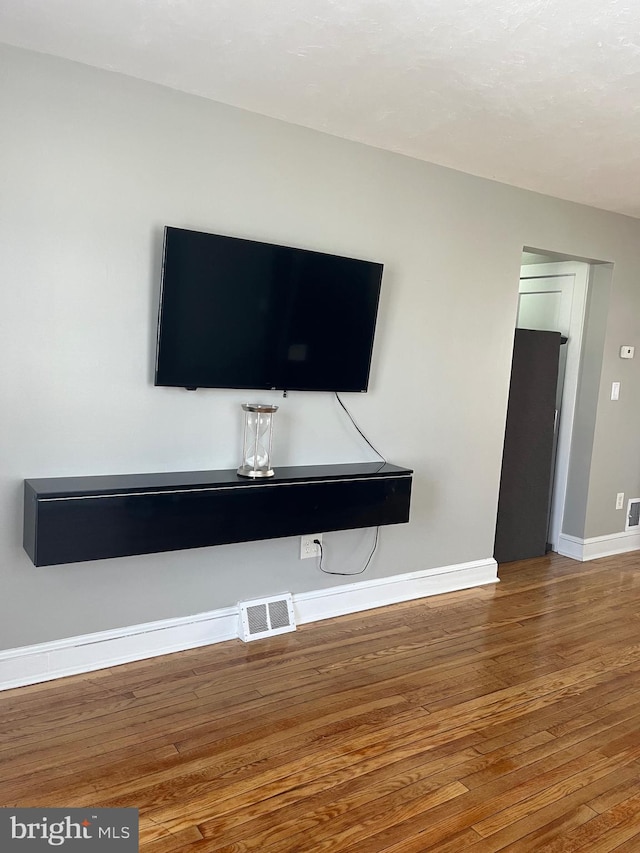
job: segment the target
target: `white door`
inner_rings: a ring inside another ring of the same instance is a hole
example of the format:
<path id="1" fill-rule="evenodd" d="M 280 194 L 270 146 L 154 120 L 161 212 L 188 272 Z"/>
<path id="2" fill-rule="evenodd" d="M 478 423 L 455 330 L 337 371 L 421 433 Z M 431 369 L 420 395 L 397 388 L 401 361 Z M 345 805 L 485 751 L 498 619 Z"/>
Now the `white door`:
<path id="1" fill-rule="evenodd" d="M 562 262 L 561 263 L 529 265 L 521 267 L 517 327 L 559 332 L 568 338 L 568 342 L 560 348 L 559 380 L 556 399 L 557 419 L 557 447 L 550 515 L 549 540 L 551 547 L 556 550 L 562 527 L 567 485 L 569 458 L 577 393 L 580 358 L 585 311 L 589 267 L 586 263 Z"/>

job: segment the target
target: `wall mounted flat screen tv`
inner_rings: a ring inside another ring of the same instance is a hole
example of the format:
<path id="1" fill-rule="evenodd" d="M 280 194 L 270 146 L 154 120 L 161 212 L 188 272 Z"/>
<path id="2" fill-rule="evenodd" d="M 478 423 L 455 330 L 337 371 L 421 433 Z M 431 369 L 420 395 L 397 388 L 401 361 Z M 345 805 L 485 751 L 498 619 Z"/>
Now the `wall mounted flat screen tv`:
<path id="1" fill-rule="evenodd" d="M 367 391 L 383 267 L 378 263 L 166 226 L 157 345 L 155 384 L 160 386 L 321 391 Z"/>

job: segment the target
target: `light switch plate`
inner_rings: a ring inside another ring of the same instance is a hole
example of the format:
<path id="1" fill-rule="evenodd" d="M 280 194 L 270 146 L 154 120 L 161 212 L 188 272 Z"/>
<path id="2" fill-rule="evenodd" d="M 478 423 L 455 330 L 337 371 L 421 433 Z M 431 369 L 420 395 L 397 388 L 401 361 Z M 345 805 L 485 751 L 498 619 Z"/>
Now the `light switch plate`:
<path id="1" fill-rule="evenodd" d="M 622 345 L 620 352 L 620 357 L 624 359 L 632 359 L 634 356 L 635 348 L 634 346 Z"/>

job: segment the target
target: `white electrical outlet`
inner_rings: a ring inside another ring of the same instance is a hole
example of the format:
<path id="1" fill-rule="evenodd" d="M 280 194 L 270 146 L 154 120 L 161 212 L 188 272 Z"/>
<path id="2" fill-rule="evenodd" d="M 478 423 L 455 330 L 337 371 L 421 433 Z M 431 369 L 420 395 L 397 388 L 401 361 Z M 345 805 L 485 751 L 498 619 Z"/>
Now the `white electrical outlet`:
<path id="1" fill-rule="evenodd" d="M 616 499 L 616 510 L 618 510 L 623 509 L 624 505 L 624 493 L 618 493 Z"/>
<path id="2" fill-rule="evenodd" d="M 318 540 L 321 544 L 322 540 L 322 534 L 309 534 L 301 537 L 300 558 L 303 559 L 318 557 L 321 555 L 321 547 L 315 543 L 314 540 Z"/>

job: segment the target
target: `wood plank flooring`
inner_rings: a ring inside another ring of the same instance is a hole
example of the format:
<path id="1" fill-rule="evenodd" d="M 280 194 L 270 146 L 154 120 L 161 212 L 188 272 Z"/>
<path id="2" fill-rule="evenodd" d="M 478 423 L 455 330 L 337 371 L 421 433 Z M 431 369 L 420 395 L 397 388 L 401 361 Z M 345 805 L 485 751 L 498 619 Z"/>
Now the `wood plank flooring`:
<path id="1" fill-rule="evenodd" d="M 0 806 L 132 806 L 140 809 L 141 850 L 148 853 L 483 853 L 640 851 L 640 553 L 582 563 L 555 556 L 501 566 L 499 585 L 443 595 L 300 627 L 296 633 L 247 644 L 235 641 L 0 694 Z"/>

